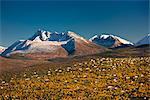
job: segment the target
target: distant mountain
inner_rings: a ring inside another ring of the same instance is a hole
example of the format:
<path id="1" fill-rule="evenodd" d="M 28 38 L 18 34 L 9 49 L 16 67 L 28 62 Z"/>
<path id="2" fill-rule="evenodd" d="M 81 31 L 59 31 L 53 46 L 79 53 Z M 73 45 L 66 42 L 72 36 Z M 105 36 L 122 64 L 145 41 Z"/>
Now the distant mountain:
<path id="1" fill-rule="evenodd" d="M 147 35 L 136 43 L 136 46 L 149 45 L 150 45 L 150 34 Z"/>
<path id="2" fill-rule="evenodd" d="M 101 45 L 108 48 L 119 48 L 133 46 L 134 44 L 124 39 L 117 36 L 105 34 L 101 35 L 96 35 L 88 40 L 90 40 L 90 41 L 96 44 Z"/>
<path id="3" fill-rule="evenodd" d="M 0 55 L 6 48 L 7 47 L 0 46 Z"/>
<path id="4" fill-rule="evenodd" d="M 35 59 L 48 59 L 60 57 L 61 58 L 67 57 L 70 55 L 76 56 L 81 55 L 86 55 L 93 54 L 105 51 L 106 49 L 95 44 L 87 40 L 73 32 L 69 31 L 64 33 L 60 33 L 54 32 L 54 33 L 42 30 L 38 30 L 33 36 L 26 40 L 20 40 L 16 42 L 6 49 L 2 54 L 2 56 L 11 57 L 18 56 L 30 58 Z"/>

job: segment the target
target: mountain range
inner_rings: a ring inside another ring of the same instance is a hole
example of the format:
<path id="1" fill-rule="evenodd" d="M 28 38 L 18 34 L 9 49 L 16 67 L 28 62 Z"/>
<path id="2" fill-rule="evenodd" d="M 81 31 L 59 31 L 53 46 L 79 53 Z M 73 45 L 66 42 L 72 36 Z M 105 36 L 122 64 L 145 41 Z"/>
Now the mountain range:
<path id="1" fill-rule="evenodd" d="M 22 57 L 34 59 L 43 59 L 62 58 L 66 58 L 70 56 L 73 56 L 90 55 L 104 52 L 110 49 L 118 48 L 133 47 L 148 44 L 150 44 L 150 34 L 149 34 L 135 44 L 129 41 L 114 35 L 108 34 L 96 35 L 91 38 L 88 40 L 87 40 L 76 33 L 71 31 L 68 31 L 64 33 L 52 32 L 47 31 L 43 30 L 38 30 L 34 35 L 29 38 L 25 40 L 19 40 L 14 43 L 6 49 L 2 47 L 0 47 L 1 55 L 5 57 Z"/>
<path id="2" fill-rule="evenodd" d="M 90 41 L 85 39 L 74 32 L 69 31 L 65 33 L 60 33 L 54 32 L 54 33 L 42 30 L 38 30 L 33 36 L 26 40 L 20 40 L 16 42 L 6 49 L 2 54 L 2 56 L 8 57 L 13 56 L 23 56 L 28 58 L 37 59 L 42 59 L 59 58 L 65 58 L 71 55 L 73 56 L 86 55 L 93 54 L 101 52 L 103 52 L 107 49 L 106 48 L 99 46 L 95 44 Z"/>

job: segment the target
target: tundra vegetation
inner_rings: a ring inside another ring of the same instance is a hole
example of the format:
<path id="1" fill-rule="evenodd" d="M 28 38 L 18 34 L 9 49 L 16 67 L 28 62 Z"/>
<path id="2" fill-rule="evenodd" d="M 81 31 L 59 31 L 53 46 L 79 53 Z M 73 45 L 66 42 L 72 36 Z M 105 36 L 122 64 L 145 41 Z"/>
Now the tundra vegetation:
<path id="1" fill-rule="evenodd" d="M 13 75 L 9 81 L 4 79 L 0 81 L 0 98 L 1 100 L 12 99 L 14 100 L 19 99 L 26 100 L 24 99 L 31 100 L 57 100 L 61 99 L 65 100 L 76 99 L 95 100 L 95 99 L 99 100 L 118 99 L 125 99 L 137 97 L 139 98 L 148 99 L 148 97 L 150 97 L 150 61 L 150 57 L 120 58 L 103 58 L 97 57 L 91 59 L 62 67 L 53 68 L 49 65 L 48 69 L 42 70 L 41 74 L 41 70 L 37 69 L 30 71 L 26 71 L 22 73 L 20 77 L 15 77 L 18 75 Z M 39 67 L 41 65 L 37 65 L 39 69 Z"/>

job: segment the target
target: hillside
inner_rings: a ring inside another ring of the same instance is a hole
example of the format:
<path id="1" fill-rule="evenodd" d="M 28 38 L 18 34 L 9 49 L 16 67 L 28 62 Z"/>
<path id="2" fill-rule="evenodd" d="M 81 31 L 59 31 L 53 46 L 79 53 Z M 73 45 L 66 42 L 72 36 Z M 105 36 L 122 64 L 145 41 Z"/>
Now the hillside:
<path id="1" fill-rule="evenodd" d="M 76 56 L 70 56 L 66 58 L 62 58 L 52 59 L 49 58 L 48 60 L 33 60 L 23 56 L 19 55 L 15 56 L 15 55 L 10 58 L 8 58 L 0 57 L 0 66 L 1 64 L 0 70 L 1 68 L 0 73 L 8 72 L 12 71 L 10 72 L 15 73 L 19 71 L 17 70 L 23 71 L 25 67 L 26 68 L 31 67 L 35 65 L 41 65 L 45 68 L 50 65 L 52 65 L 56 67 L 59 67 L 61 65 L 66 66 L 68 64 L 74 64 L 75 62 L 79 62 L 87 60 L 91 58 L 102 57 L 120 58 L 127 57 L 150 57 L 150 46 L 148 45 L 143 46 L 145 45 L 137 47 L 132 47 L 117 49 L 110 50 L 102 53 L 92 54 L 93 55 Z M 42 64 L 44 63 L 47 63 L 43 65 Z"/>
<path id="2" fill-rule="evenodd" d="M 14 74 L 11 78 L 11 79 L 6 81 L 5 79 L 1 80 L 0 85 L 0 98 L 3 99 L 22 99 L 20 98 L 29 99 L 43 99 L 41 100 L 48 99 L 124 99 L 139 98 L 148 99 L 149 95 L 149 83 L 148 76 L 150 72 L 148 63 L 150 60 L 148 57 L 126 58 L 103 58 L 97 57 L 95 58 L 94 58 L 72 64 L 71 63 L 65 66 L 61 65 L 59 67 L 55 67 L 51 65 L 47 65 L 48 64 L 47 63 L 39 65 L 35 65 L 30 68 L 28 68 L 18 75 L 19 74 Z M 48 66 L 47 67 L 43 67 L 46 65 Z"/>
<path id="3" fill-rule="evenodd" d="M 108 51 L 104 53 L 97 54 L 95 55 L 106 57 L 141 57 L 148 56 L 149 58 L 150 54 L 150 46 L 148 45 L 143 45 L 141 46 L 133 47 L 119 48 Z"/>
<path id="4" fill-rule="evenodd" d="M 19 99 L 23 98 L 26 99 L 40 99 L 44 100 L 45 99 L 130 99 L 139 99 L 137 98 L 144 99 L 148 99 L 149 95 L 149 83 L 148 76 L 150 72 L 149 67 L 150 57 L 149 52 L 150 45 L 142 45 L 142 46 L 117 49 L 110 50 L 105 52 L 92 55 L 78 56 L 71 56 L 67 58 L 61 58 L 45 60 L 34 60 L 19 56 L 12 58 L 8 58 L 0 57 L 0 99 Z"/>

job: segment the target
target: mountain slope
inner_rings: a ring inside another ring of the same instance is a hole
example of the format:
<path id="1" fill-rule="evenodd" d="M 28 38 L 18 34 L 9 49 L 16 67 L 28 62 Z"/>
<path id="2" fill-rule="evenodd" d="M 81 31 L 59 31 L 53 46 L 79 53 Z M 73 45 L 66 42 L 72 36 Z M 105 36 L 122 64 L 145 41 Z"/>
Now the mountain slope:
<path id="1" fill-rule="evenodd" d="M 68 30 L 68 35 L 73 38 L 74 38 L 75 42 L 75 50 L 74 55 L 85 55 L 94 54 L 98 53 L 103 52 L 107 49 L 105 48 L 95 44 L 88 40 L 87 40 L 73 32 L 69 31 Z"/>
<path id="2" fill-rule="evenodd" d="M 52 33 L 47 31 L 39 30 L 32 36 L 32 37 L 26 40 L 20 40 L 16 42 L 6 49 L 2 54 L 4 56 L 10 57 L 11 56 L 24 56 L 28 58 L 37 59 L 47 59 L 61 57 L 68 57 L 68 55 L 76 56 L 81 55 L 85 55 L 97 53 L 104 51 L 105 51 L 105 49 L 87 40 L 73 32 L 67 31 L 69 32 L 63 33 L 58 33 L 56 32 Z"/>
<path id="3" fill-rule="evenodd" d="M 149 34 L 143 38 L 136 43 L 136 46 L 146 45 L 150 45 L 150 34 Z"/>
<path id="4" fill-rule="evenodd" d="M 20 40 L 16 42 L 6 49 L 2 54 L 4 56 L 8 56 L 6 57 L 13 56 L 17 56 L 15 55 L 24 56 L 28 58 L 37 59 L 45 58 L 43 59 L 46 59 L 60 57 L 67 57 L 68 53 L 66 50 L 67 49 L 68 51 L 71 50 L 66 47 L 71 45 L 68 45 L 69 43 L 74 41 L 71 37 L 66 39 L 65 41 L 50 41 L 51 37 L 50 37 L 52 33 L 48 32 L 49 31 L 38 30 L 32 37 L 26 40 Z M 65 45 L 65 48 L 62 47 L 62 45 Z M 74 48 L 75 47 L 71 46 L 72 48 L 73 50 Z"/>
<path id="5" fill-rule="evenodd" d="M 134 44 L 130 42 L 117 36 L 104 34 L 102 35 L 96 35 L 88 40 L 90 40 L 90 41 L 96 44 L 101 45 L 108 48 L 112 48 L 125 47 L 131 46 Z"/>

